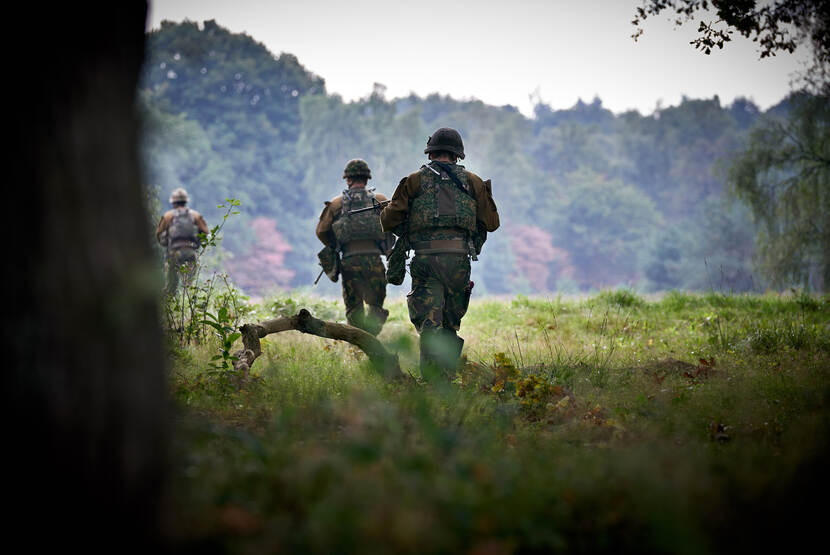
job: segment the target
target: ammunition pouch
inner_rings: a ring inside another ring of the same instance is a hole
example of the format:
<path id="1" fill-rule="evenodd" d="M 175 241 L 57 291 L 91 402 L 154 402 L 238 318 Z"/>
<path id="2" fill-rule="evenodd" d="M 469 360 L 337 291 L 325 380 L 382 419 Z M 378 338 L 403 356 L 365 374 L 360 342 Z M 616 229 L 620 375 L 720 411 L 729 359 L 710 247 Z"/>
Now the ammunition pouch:
<path id="1" fill-rule="evenodd" d="M 406 273 L 406 262 L 408 257 L 409 245 L 406 236 L 399 237 L 387 258 L 387 267 L 386 274 L 387 282 L 393 285 L 398 285 L 402 284 Z"/>
<path id="2" fill-rule="evenodd" d="M 475 250 L 476 254 L 480 254 L 483 246 L 487 239 L 487 233 L 486 226 L 482 222 L 478 221 L 477 224 L 477 228 L 476 232 L 472 236 L 473 243 Z"/>
<path id="3" fill-rule="evenodd" d="M 317 253 L 319 262 L 324 272 L 332 282 L 337 282 L 340 271 L 340 259 L 336 250 L 327 246 Z"/>

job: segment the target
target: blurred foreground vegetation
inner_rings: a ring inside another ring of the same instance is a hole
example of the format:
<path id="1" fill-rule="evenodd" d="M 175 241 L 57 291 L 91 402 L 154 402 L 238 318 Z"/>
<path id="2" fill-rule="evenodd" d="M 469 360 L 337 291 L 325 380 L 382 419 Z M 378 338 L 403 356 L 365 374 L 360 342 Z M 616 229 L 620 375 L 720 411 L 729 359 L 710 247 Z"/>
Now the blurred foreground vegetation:
<path id="1" fill-rule="evenodd" d="M 406 553 L 661 552 L 684 553 L 735 552 L 798 548 L 820 532 L 821 511 L 812 511 L 810 502 L 826 496 L 830 339 L 830 298 L 800 294 L 753 296 L 667 294 L 650 300 L 623 289 L 605 291 L 595 296 L 474 300 L 462 326 L 467 362 L 452 385 L 423 384 L 417 373 L 417 339 L 401 299 L 390 303 L 391 317 L 380 338 L 399 352 L 404 369 L 413 379 L 385 382 L 353 346 L 293 332 L 267 337 L 250 381 L 238 390 L 214 359 L 224 346 L 210 336 L 185 347 L 172 342 L 170 384 L 176 403 L 175 440 L 165 522 L 180 551 L 243 553 Z M 320 318 L 343 321 L 341 302 L 282 294 L 224 312 L 227 322 L 250 321 L 290 314 L 305 306 Z"/>

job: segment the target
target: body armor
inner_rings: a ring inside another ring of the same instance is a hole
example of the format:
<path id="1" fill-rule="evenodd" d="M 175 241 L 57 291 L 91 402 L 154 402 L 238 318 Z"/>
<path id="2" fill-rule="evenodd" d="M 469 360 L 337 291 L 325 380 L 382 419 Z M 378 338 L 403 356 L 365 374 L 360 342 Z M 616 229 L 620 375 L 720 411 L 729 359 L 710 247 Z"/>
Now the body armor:
<path id="1" fill-rule="evenodd" d="M 199 247 L 200 243 L 198 236 L 198 229 L 193 216 L 188 208 L 178 208 L 174 210 L 174 215 L 167 232 L 168 240 L 168 251 L 186 248 L 195 249 Z"/>
<path id="2" fill-rule="evenodd" d="M 332 224 L 332 230 L 343 251 L 344 256 L 355 254 L 379 254 L 381 250 L 376 243 L 386 238 L 381 226 L 378 211 L 370 210 L 352 214 L 352 210 L 371 206 L 376 203 L 373 189 L 358 188 L 343 191 L 343 202 L 339 217 Z M 350 248 L 350 244 L 361 247 L 358 249 Z"/>
<path id="3" fill-rule="evenodd" d="M 411 203 L 409 215 L 409 237 L 412 242 L 457 239 L 467 240 L 476 230 L 476 201 L 469 192 L 471 188 L 463 166 L 455 165 L 451 168 L 466 193 L 447 175 L 445 171 L 433 163 L 422 167 L 420 177 L 420 193 Z"/>

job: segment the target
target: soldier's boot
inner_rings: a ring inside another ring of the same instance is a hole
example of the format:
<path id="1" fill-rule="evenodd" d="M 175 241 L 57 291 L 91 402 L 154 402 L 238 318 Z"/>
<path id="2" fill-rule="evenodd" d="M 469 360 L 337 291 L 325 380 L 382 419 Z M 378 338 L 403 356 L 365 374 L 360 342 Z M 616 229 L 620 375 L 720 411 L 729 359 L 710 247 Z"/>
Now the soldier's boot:
<path id="1" fill-rule="evenodd" d="M 366 331 L 366 318 L 363 307 L 362 306 L 346 312 L 347 323 L 352 326 Z"/>
<path id="2" fill-rule="evenodd" d="M 366 318 L 366 331 L 375 336 L 379 334 L 389 315 L 389 311 L 380 306 L 369 305 Z"/>
<path id="3" fill-rule="evenodd" d="M 429 381 L 435 380 L 448 381 L 452 379 L 457 368 L 464 340 L 457 336 L 454 331 L 441 328 L 424 328 L 421 334 L 420 352 L 421 356 L 421 374 Z"/>
<path id="4" fill-rule="evenodd" d="M 438 362 L 436 355 L 438 338 L 440 330 L 427 327 L 422 330 L 420 336 L 420 371 L 423 378 L 428 382 L 433 383 L 443 381 L 443 373 Z"/>
<path id="5" fill-rule="evenodd" d="M 464 339 L 458 336 L 454 330 L 445 328 L 443 331 L 443 337 L 445 346 L 441 354 L 442 358 L 441 362 L 445 373 L 452 379 L 458 369 L 460 358 L 464 343 Z"/>
<path id="6" fill-rule="evenodd" d="M 464 339 L 458 336 L 457 334 L 453 334 L 456 345 L 453 355 L 452 368 L 457 370 L 464 344 Z"/>

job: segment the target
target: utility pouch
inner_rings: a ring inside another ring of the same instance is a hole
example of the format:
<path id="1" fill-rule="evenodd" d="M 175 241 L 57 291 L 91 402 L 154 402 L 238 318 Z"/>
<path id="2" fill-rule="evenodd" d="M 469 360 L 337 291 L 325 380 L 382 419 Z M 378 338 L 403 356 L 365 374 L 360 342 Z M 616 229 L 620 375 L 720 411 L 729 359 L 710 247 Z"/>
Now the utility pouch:
<path id="1" fill-rule="evenodd" d="M 330 247 L 326 246 L 316 254 L 324 272 L 332 282 L 337 282 L 340 271 L 340 263 L 338 253 Z"/>
<path id="2" fill-rule="evenodd" d="M 387 259 L 387 267 L 386 274 L 387 282 L 394 285 L 398 285 L 402 284 L 406 273 L 406 263 L 408 256 L 409 247 L 408 243 L 408 239 L 404 237 L 398 237 Z"/>

